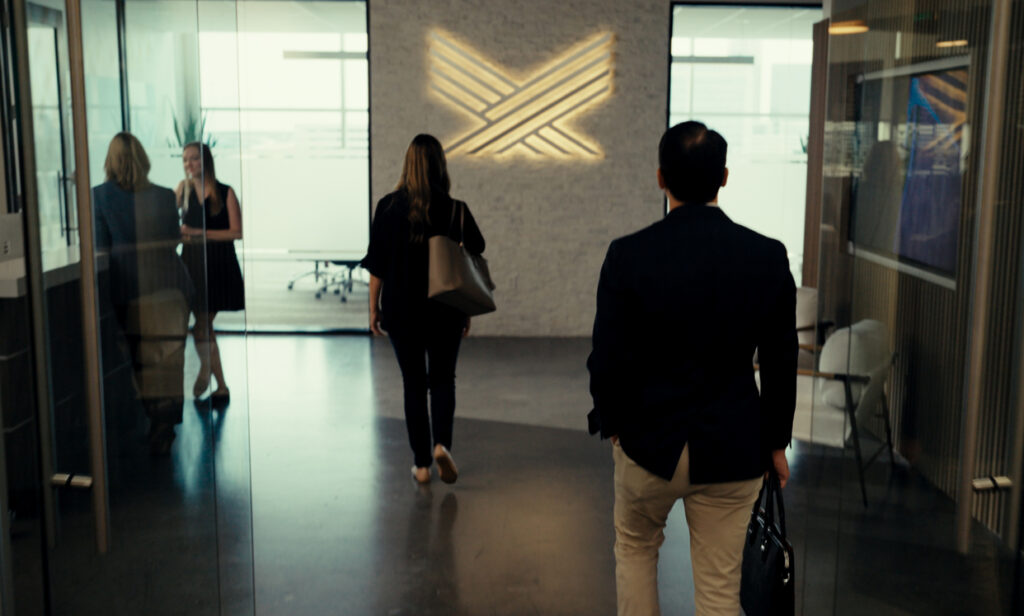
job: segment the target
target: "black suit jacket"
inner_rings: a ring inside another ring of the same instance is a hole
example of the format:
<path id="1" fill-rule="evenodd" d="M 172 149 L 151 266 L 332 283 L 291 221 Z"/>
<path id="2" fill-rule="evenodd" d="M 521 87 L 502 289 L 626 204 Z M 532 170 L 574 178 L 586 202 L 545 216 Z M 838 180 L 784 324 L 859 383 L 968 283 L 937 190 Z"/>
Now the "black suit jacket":
<path id="1" fill-rule="evenodd" d="M 785 448 L 790 441 L 795 403 L 797 339 L 795 331 L 795 288 L 784 245 L 732 222 L 717 206 L 687 204 L 672 210 L 664 219 L 640 231 L 612 242 L 601 270 L 592 351 L 588 361 L 594 407 L 589 417 L 591 434 L 599 431 L 604 439 L 617 434 L 625 453 L 646 470 L 671 480 L 684 446 L 689 444 L 691 483 L 714 483 L 751 479 L 767 470 L 771 450 Z M 760 395 L 755 382 L 752 362 L 757 348 L 761 374 Z"/>

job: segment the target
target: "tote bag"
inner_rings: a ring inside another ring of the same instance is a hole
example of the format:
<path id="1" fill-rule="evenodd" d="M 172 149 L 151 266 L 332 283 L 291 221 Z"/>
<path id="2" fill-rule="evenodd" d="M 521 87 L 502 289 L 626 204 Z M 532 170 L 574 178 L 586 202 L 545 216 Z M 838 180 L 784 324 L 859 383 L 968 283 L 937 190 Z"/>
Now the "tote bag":
<path id="1" fill-rule="evenodd" d="M 460 209 L 460 230 L 458 243 L 446 235 L 431 236 L 428 241 L 429 259 L 429 274 L 428 297 L 460 310 L 468 316 L 474 316 L 491 312 L 496 310 L 493 294 L 495 287 L 491 279 L 486 260 L 480 255 L 473 255 L 466 250 L 463 244 L 464 230 L 465 204 L 456 200 L 453 204 L 452 219 L 453 224 L 456 208 Z"/>

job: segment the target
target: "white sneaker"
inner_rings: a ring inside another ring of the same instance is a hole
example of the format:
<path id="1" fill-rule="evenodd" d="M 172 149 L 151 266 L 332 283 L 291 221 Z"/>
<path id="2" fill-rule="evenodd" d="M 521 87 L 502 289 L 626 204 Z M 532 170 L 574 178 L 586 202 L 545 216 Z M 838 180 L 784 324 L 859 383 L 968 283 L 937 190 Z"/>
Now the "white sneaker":
<path id="1" fill-rule="evenodd" d="M 455 483 L 458 477 L 458 471 L 455 463 L 449 451 L 444 446 L 440 446 L 440 450 L 435 453 L 434 458 L 437 463 L 441 480 L 446 483 L 451 484 Z"/>

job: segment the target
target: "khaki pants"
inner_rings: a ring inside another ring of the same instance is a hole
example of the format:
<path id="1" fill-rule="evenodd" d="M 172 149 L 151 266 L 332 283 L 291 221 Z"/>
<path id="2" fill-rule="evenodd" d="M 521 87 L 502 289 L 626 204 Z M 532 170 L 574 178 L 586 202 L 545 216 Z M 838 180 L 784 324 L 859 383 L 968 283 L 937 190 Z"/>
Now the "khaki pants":
<path id="1" fill-rule="evenodd" d="M 672 506 L 682 497 L 689 530 L 697 616 L 734 616 L 740 614 L 739 592 L 740 588 L 743 545 L 751 511 L 762 482 L 761 478 L 727 483 L 693 485 L 689 484 L 689 451 L 685 447 L 672 480 L 667 481 L 645 470 L 629 458 L 619 445 L 613 447 L 615 499 L 614 512 L 617 598 L 619 616 L 656 616 L 660 614 L 657 584 L 658 551 L 664 540 L 663 529 Z"/>

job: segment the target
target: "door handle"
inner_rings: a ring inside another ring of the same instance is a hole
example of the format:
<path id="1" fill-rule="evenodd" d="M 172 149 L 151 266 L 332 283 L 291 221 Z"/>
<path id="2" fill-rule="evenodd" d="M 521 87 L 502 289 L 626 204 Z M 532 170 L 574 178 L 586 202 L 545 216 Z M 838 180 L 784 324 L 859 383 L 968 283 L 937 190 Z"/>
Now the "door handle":
<path id="1" fill-rule="evenodd" d="M 71 222 L 71 217 L 72 211 L 69 206 L 68 200 L 69 190 L 73 190 L 77 189 L 75 175 L 73 172 L 65 176 L 63 170 L 58 170 L 58 175 L 60 186 L 60 194 L 63 200 L 62 210 L 65 221 L 65 228 L 69 236 L 71 232 L 78 231 L 78 226 L 73 226 Z"/>
<path id="2" fill-rule="evenodd" d="M 92 478 L 87 475 L 79 475 L 72 473 L 54 473 L 51 479 L 51 486 L 57 488 L 64 487 L 82 489 L 91 489 L 93 484 Z"/>
<path id="3" fill-rule="evenodd" d="M 60 236 L 65 238 L 69 224 L 69 218 L 67 210 L 67 205 L 64 182 L 63 173 L 59 168 L 56 173 L 57 187 L 57 196 L 60 224 Z"/>
<path id="4" fill-rule="evenodd" d="M 972 487 L 975 492 L 997 491 L 1010 489 L 1013 485 L 1013 480 L 1006 476 L 997 476 L 991 475 L 989 476 L 976 478 L 972 480 Z"/>

